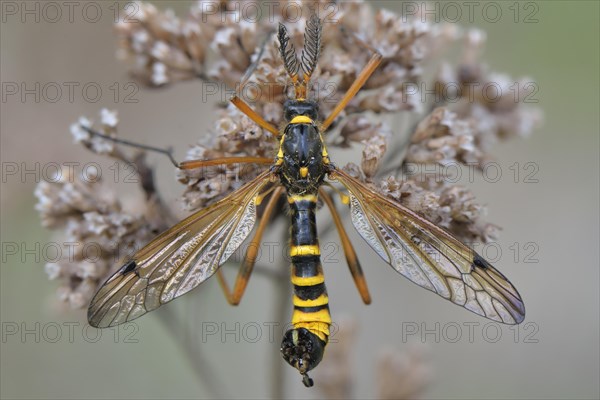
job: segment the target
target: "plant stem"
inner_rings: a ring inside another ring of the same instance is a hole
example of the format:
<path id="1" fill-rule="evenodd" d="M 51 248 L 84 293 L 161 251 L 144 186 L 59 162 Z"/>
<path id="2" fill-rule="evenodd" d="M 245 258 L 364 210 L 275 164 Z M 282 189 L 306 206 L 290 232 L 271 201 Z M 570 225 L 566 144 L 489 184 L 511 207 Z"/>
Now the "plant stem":
<path id="1" fill-rule="evenodd" d="M 187 335 L 183 332 L 184 321 L 179 321 L 180 318 L 176 317 L 174 312 L 166 311 L 156 313 L 159 319 L 171 337 L 178 346 L 182 353 L 187 359 L 191 365 L 193 371 L 198 378 L 200 385 L 206 392 L 208 398 L 212 398 L 223 397 L 224 394 L 222 388 L 225 387 L 219 379 L 213 372 L 210 360 L 203 356 L 197 346 L 193 345 L 193 342 L 186 338 Z"/>

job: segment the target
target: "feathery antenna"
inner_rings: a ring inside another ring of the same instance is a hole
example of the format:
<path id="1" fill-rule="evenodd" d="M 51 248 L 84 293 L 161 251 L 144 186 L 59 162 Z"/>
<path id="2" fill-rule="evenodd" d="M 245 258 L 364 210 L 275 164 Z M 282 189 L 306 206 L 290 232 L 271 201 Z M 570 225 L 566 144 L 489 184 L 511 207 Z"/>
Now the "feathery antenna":
<path id="1" fill-rule="evenodd" d="M 297 76 L 299 68 L 298 61 L 296 54 L 295 48 L 291 42 L 286 28 L 282 23 L 279 23 L 278 38 L 280 45 L 280 54 L 284 62 L 284 66 L 288 74 L 292 80 L 297 80 Z"/>
<path id="2" fill-rule="evenodd" d="M 303 79 L 307 84 L 315 68 L 316 68 L 321 48 L 321 43 L 322 25 L 320 20 L 315 13 L 307 22 L 304 35 L 304 47 L 301 56 L 301 65 L 304 75 Z"/>
<path id="3" fill-rule="evenodd" d="M 290 40 L 286 27 L 281 23 L 279 23 L 278 38 L 280 46 L 279 51 L 284 64 L 285 69 L 291 79 L 295 89 L 295 97 L 299 100 L 307 98 L 308 84 L 313 73 L 316 68 L 321 49 L 322 23 L 316 14 L 312 14 L 307 22 L 304 35 L 304 47 L 301 54 L 300 63 L 297 57 L 295 49 Z M 298 76 L 301 68 L 303 75 L 301 81 Z"/>

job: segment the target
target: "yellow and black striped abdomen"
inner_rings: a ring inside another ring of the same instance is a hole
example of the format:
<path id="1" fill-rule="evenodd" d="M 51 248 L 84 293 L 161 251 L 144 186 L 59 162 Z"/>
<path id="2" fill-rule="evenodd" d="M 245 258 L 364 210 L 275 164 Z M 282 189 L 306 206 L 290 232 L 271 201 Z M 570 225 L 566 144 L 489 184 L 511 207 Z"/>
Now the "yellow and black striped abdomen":
<path id="1" fill-rule="evenodd" d="M 306 328 L 327 344 L 331 320 L 329 312 L 328 300 L 320 258 L 320 254 L 316 224 L 316 209 L 317 199 L 316 195 L 291 195 L 289 199 L 291 214 L 291 240 L 290 253 L 292 264 L 291 280 L 294 287 L 294 312 L 292 318 L 292 323 L 295 328 Z"/>
<path id="2" fill-rule="evenodd" d="M 300 256 L 304 260 L 294 262 L 292 268 L 292 282 L 294 286 L 294 299 L 293 297 L 294 311 L 292 317 L 292 323 L 295 328 L 306 328 L 321 339 L 326 344 L 330 333 L 329 330 L 331 320 L 329 312 L 327 292 L 326 292 L 322 270 L 318 256 Z"/>
<path id="3" fill-rule="evenodd" d="M 291 233 L 290 254 L 292 263 L 291 280 L 294 288 L 292 324 L 293 328 L 286 332 L 282 345 L 282 352 L 285 359 L 303 374 L 315 367 L 320 361 L 330 333 L 331 318 L 329 311 L 328 300 L 320 258 L 320 253 L 317 235 L 316 222 L 316 210 L 317 198 L 315 194 L 303 195 L 289 195 L 288 199 L 291 213 Z"/>

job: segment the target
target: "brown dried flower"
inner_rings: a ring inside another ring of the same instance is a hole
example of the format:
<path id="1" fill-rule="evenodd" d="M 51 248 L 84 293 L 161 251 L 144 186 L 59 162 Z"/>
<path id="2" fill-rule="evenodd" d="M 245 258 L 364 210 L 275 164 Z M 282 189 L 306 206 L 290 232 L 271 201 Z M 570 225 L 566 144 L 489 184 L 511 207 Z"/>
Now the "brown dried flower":
<path id="1" fill-rule="evenodd" d="M 378 393 L 377 398 L 383 400 L 413 399 L 421 397 L 430 380 L 432 374 L 431 369 L 427 364 L 425 350 L 421 347 L 411 347 L 405 352 L 401 352 L 395 349 L 390 349 L 382 350 L 377 365 L 377 383 Z"/>
<path id="2" fill-rule="evenodd" d="M 362 158 L 361 167 L 367 179 L 374 177 L 377 171 L 382 158 L 387 149 L 387 139 L 383 131 L 363 141 L 365 146 L 362 153 Z"/>
<path id="3" fill-rule="evenodd" d="M 348 317 L 342 317 L 337 319 L 337 328 L 335 338 L 335 343 L 331 343 L 328 349 L 327 356 L 321 364 L 318 372 L 317 387 L 324 393 L 326 398 L 335 399 L 352 398 L 354 378 L 353 380 L 354 371 L 352 359 L 353 349 L 358 331 L 358 324 L 355 319 Z"/>
<path id="4" fill-rule="evenodd" d="M 367 2 L 336 2 L 336 13 L 323 24 L 321 59 L 311 81 L 310 95 L 319 101 L 321 118 L 327 116 L 371 56 L 370 48 L 377 49 L 385 58 L 358 96 L 352 101 L 327 133 L 326 140 L 329 148 L 363 145 L 361 162 L 344 167 L 350 174 L 371 183 L 382 170 L 387 174 L 378 188 L 384 193 L 466 240 L 490 240 L 496 236 L 496 227 L 483 221 L 483 209 L 468 190 L 442 180 L 432 180 L 421 174 L 402 180 L 397 176 L 407 164 L 457 164 L 482 166 L 489 159 L 491 147 L 496 141 L 529 134 L 541 121 L 540 111 L 523 105 L 536 88 L 525 79 L 519 80 L 517 96 L 509 79 L 503 75 L 491 73 L 477 61 L 486 36 L 475 30 L 463 32 L 454 25 L 423 23 L 418 16 L 403 18 L 387 10 L 373 10 Z M 149 86 L 163 86 L 194 79 L 220 84 L 222 89 L 235 87 L 251 68 L 242 94 L 259 114 L 277 127 L 283 124 L 282 105 L 290 89 L 273 32 L 278 23 L 284 23 L 297 48 L 301 44 L 306 17 L 312 14 L 331 15 L 329 1 L 280 1 L 280 13 L 254 22 L 244 21 L 233 1 L 219 1 L 210 9 L 202 2 L 196 3 L 184 19 L 140 1 L 137 15 L 122 18 L 116 25 L 119 42 L 119 57 L 130 62 L 132 74 Z M 83 307 L 93 291 L 122 253 L 110 246 L 117 242 L 138 246 L 149 240 L 155 230 L 168 225 L 168 217 L 153 219 L 153 210 L 162 206 L 154 189 L 151 172 L 140 157 L 127 157 L 115 143 L 89 134 L 90 121 L 82 117 L 71 129 L 76 141 L 94 152 L 137 164 L 144 196 L 136 205 L 137 212 L 128 211 L 97 182 L 91 183 L 72 177 L 72 182 L 43 183 L 37 188 L 38 207 L 44 226 L 65 231 L 68 237 L 81 243 L 98 242 L 102 251 L 99 260 L 91 263 L 79 252 L 76 257 L 47 267 L 51 277 L 62 279 L 68 294 L 83 292 L 78 300 L 69 300 L 73 306 Z M 277 146 L 275 138 L 231 105 L 216 104 L 219 108 L 209 136 L 201 139 L 188 150 L 187 159 L 207 159 L 231 156 L 273 157 Z M 179 171 L 178 180 L 185 185 L 183 201 L 191 209 L 203 207 L 233 191 L 260 171 L 256 168 L 231 165 L 202 170 Z M 442 64 L 433 84 L 437 91 L 436 100 L 429 105 L 422 101 L 422 86 L 447 47 L 461 44 L 464 54 L 459 65 Z M 400 113 L 403 117 L 425 111 L 425 115 L 411 131 L 403 131 L 387 117 Z M 116 135 L 117 113 L 102 110 L 100 132 L 110 136 Z M 501 94 L 493 99 L 477 90 L 472 97 L 469 87 L 499 87 Z M 302 18 L 292 21 L 285 11 L 287 3 L 301 9 Z M 395 169 L 384 156 L 389 149 L 393 153 Z M 397 145 L 409 141 L 408 149 Z M 159 215 L 169 215 L 165 209 Z"/>
<path id="5" fill-rule="evenodd" d="M 301 45 L 306 18 L 313 13 L 328 17 L 323 24 L 321 59 L 311 78 L 310 96 L 319 102 L 320 121 L 327 116 L 353 82 L 376 48 L 383 56 L 383 62 L 330 128 L 325 139 L 335 162 L 335 148 L 363 145 L 361 161 L 342 166 L 348 173 L 469 242 L 494 240 L 498 227 L 483 221 L 484 209 L 469 190 L 442 179 L 434 179 L 419 170 L 408 178 L 398 178 L 409 165 L 471 165 L 481 168 L 491 158 L 490 151 L 497 141 L 530 134 L 541 122 L 541 112 L 529 104 L 538 88 L 526 77 L 513 83 L 507 76 L 490 72 L 479 60 L 486 34 L 477 30 L 463 31 L 454 24 L 423 23 L 420 15 L 407 17 L 385 10 L 374 10 L 366 1 L 332 2 L 324 0 L 278 1 L 278 14 L 252 22 L 244 20 L 237 9 L 238 2 L 224 0 L 217 2 L 196 2 L 184 19 L 147 3 L 137 2 L 137 14 L 124 16 L 116 25 L 119 58 L 130 63 L 131 73 L 150 88 L 197 79 L 216 85 L 222 90 L 238 89 L 254 110 L 274 126 L 283 126 L 283 104 L 291 90 L 273 33 L 278 23 L 284 23 L 296 48 Z M 94 292 L 121 260 L 174 222 L 155 191 L 152 173 L 141 152 L 130 157 L 113 141 L 89 134 L 94 123 L 83 117 L 70 128 L 75 141 L 95 153 L 135 165 L 139 175 L 140 195 L 125 205 L 97 176 L 76 176 L 70 171 L 62 171 L 61 180 L 40 183 L 35 192 L 42 224 L 57 232 L 69 257 L 45 266 L 49 278 L 60 281 L 59 298 L 74 308 L 85 308 Z M 257 125 L 235 107 L 216 103 L 216 117 L 210 133 L 189 148 L 186 159 L 208 159 L 235 156 L 273 157 L 278 144 L 272 134 Z M 199 170 L 178 171 L 177 179 L 184 185 L 183 202 L 190 209 L 198 209 L 220 199 L 259 173 L 255 166 L 228 165 Z M 421 353 L 401 354 L 390 350 L 378 361 L 378 398 L 413 398 L 421 393 L 430 376 Z M 341 322 L 340 345 L 332 346 L 318 373 L 327 377 L 318 381 L 328 398 L 351 396 L 352 376 L 348 345 L 352 345 L 356 324 Z M 99 133 L 116 138 L 118 119 L 115 111 L 102 110 Z M 456 66 L 445 61 L 444 52 L 453 46 L 462 47 L 462 58 Z M 410 129 L 391 118 L 396 116 L 418 122 Z M 288 6 L 293 6 L 302 18 L 291 18 Z M 435 101 L 423 96 L 435 88 Z M 374 183 L 378 175 L 383 176 L 379 185 Z M 283 395 L 275 389 L 274 398 Z M 435 74 L 434 83 L 426 80 Z M 442 62 L 437 74 L 434 68 Z M 238 85 L 246 77 L 243 88 Z M 198 371 L 200 378 L 208 375 Z"/>
<path id="6" fill-rule="evenodd" d="M 147 191 L 149 187 L 142 184 L 149 178 L 142 176 L 150 171 L 144 162 L 143 153 L 129 159 L 117 148 L 114 142 L 90 134 L 81 127 L 92 128 L 92 121 L 82 118 L 70 128 L 75 139 L 96 154 L 107 154 L 135 166 L 140 175 L 140 187 L 147 192 L 145 197 L 139 196 L 126 210 L 115 193 L 102 183 L 102 176 L 89 167 L 82 174 L 75 174 L 72 168 L 64 167 L 52 182 L 41 181 L 34 192 L 38 202 L 35 208 L 39 213 L 43 226 L 61 232 L 57 237 L 63 248 L 63 259 L 45 265 L 49 279 L 61 281 L 58 291 L 59 298 L 75 308 L 86 308 L 97 288 L 126 256 L 131 255 L 171 223 L 156 193 Z M 101 132 L 116 134 L 117 121 L 116 113 L 103 109 L 101 113 Z"/>
<path id="7" fill-rule="evenodd" d="M 432 372 L 427 359 L 424 347 L 412 345 L 405 352 L 388 346 L 380 348 L 375 367 L 376 387 L 377 394 L 374 398 L 383 399 L 410 399 L 419 398 L 425 390 L 431 379 Z M 329 399 L 346 399 L 355 397 L 355 376 L 353 358 L 356 339 L 359 325 L 355 319 L 348 317 L 338 319 L 336 335 L 336 342 L 329 345 L 327 356 L 321 363 L 318 373 L 317 388 Z M 362 360 L 363 364 L 368 360 Z"/>
<path id="8" fill-rule="evenodd" d="M 406 162 L 415 163 L 437 163 L 443 165 L 456 162 L 468 165 L 481 164 L 483 160 L 483 153 L 475 144 L 475 128 L 471 120 L 463 120 L 458 118 L 456 114 L 443 107 L 439 107 L 418 124 L 417 128 L 411 138 L 411 142 L 406 157 Z"/>
<path id="9" fill-rule="evenodd" d="M 467 243 L 481 242 L 486 243 L 497 239 L 498 228 L 494 225 L 483 221 L 482 216 L 486 210 L 475 202 L 473 194 L 465 188 L 457 185 L 450 185 L 438 180 L 427 180 L 420 182 L 411 179 L 399 182 L 395 177 L 389 177 L 381 183 L 381 191 L 412 210 L 417 212 L 436 224 L 443 227 L 452 232 L 463 241 Z"/>
<path id="10" fill-rule="evenodd" d="M 478 63 L 479 54 L 485 42 L 485 34 L 478 30 L 472 30 L 466 33 L 462 62 L 455 68 L 446 63 L 441 68 L 436 79 L 436 84 L 441 99 L 460 119 L 468 122 L 472 129 L 473 143 L 480 151 L 480 160 L 489 159 L 488 152 L 497 141 L 517 136 L 526 137 L 542 124 L 542 114 L 540 109 L 532 105 L 536 103 L 537 84 L 530 78 L 521 78 L 516 81 L 504 74 L 489 72 L 487 66 Z"/>

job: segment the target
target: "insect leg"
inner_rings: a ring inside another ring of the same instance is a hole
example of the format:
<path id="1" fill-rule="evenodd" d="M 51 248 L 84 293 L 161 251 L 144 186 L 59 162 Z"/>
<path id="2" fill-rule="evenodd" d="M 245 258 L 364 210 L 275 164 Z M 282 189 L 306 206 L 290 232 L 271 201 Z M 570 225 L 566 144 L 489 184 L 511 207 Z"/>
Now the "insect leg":
<path id="1" fill-rule="evenodd" d="M 375 52 L 367 64 L 360 73 L 331 113 L 322 124 L 321 131 L 325 131 L 339 114 L 354 97 L 366 82 L 382 61 L 382 56 L 379 52 Z"/>
<path id="2" fill-rule="evenodd" d="M 356 253 L 352 244 L 342 223 L 341 219 L 330 195 L 321 187 L 320 193 L 324 201 L 327 205 L 330 211 L 339 235 L 350 272 L 362 299 L 365 304 L 371 304 L 371 298 L 363 271 L 360 264 Z"/>
<path id="3" fill-rule="evenodd" d="M 274 162 L 272 158 L 260 157 L 247 157 L 227 157 L 215 159 L 207 160 L 187 160 L 179 163 L 178 168 L 183 170 L 187 170 L 210 166 L 223 165 L 242 163 L 272 164 Z"/>
<path id="4" fill-rule="evenodd" d="M 251 157 L 247 156 L 239 157 L 226 157 L 208 160 L 186 160 L 179 163 L 173 157 L 171 148 L 161 148 L 138 143 L 119 138 L 112 137 L 96 131 L 90 128 L 83 126 L 80 127 L 93 135 L 121 144 L 166 155 L 168 157 L 175 167 L 184 170 L 188 170 L 210 166 L 234 164 L 239 163 L 273 164 L 274 160 L 272 158 L 262 157 Z"/>
<path id="5" fill-rule="evenodd" d="M 230 102 L 259 126 L 277 136 L 279 135 L 279 130 L 275 126 L 268 122 L 251 108 L 240 96 L 241 91 L 255 70 L 258 65 L 273 31 L 270 31 L 262 44 L 256 60 L 249 67 L 245 73 L 236 89 L 236 93 L 231 97 Z"/>
<path id="6" fill-rule="evenodd" d="M 243 100 L 236 94 L 230 99 L 231 103 L 235 105 L 238 109 L 259 126 L 277 136 L 279 135 L 279 130 L 273 125 L 265 120 L 255 111 Z"/>
<path id="7" fill-rule="evenodd" d="M 244 260 L 238 272 L 234 286 L 233 291 L 230 288 L 221 270 L 217 270 L 216 274 L 221 287 L 228 301 L 232 305 L 238 305 L 244 293 L 249 279 L 254 267 L 256 260 L 259 246 L 261 242 L 264 231 L 267 225 L 270 220 L 280 196 L 283 192 L 283 187 L 280 186 L 275 189 L 266 206 L 262 217 L 258 225 L 255 233 L 248 246 Z"/>

